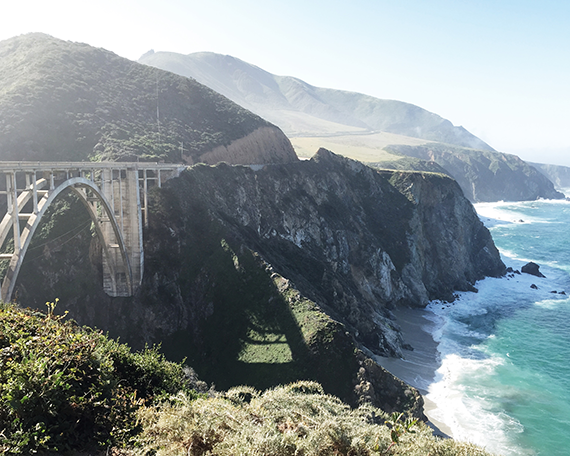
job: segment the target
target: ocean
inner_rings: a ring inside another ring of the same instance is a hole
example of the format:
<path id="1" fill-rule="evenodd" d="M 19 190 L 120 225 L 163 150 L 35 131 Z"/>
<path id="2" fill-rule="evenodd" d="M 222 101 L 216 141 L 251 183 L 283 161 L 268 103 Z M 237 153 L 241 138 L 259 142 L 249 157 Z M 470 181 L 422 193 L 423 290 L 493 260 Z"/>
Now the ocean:
<path id="1" fill-rule="evenodd" d="M 427 391 L 426 398 L 436 405 L 429 415 L 448 426 L 455 439 L 477 443 L 493 453 L 507 456 L 532 455 L 570 455 L 570 202 L 540 200 L 533 202 L 477 204 L 476 209 L 481 219 L 489 229 L 506 265 L 518 271 L 529 261 L 537 263 L 546 278 L 514 273 L 504 278 L 487 278 L 477 283 L 478 293 L 469 292 L 459 293 L 459 299 L 452 303 L 433 302 L 428 306 L 426 330 L 431 333 L 437 344 L 439 367 L 433 380 L 427 384 L 418 386 Z"/>

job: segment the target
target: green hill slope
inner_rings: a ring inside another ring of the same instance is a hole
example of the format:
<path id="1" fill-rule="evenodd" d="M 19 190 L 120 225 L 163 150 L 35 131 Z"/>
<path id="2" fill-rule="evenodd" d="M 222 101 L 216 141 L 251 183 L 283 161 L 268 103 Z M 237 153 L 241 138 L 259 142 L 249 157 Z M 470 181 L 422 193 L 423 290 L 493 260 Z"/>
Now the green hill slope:
<path id="1" fill-rule="evenodd" d="M 315 87 L 293 77 L 277 76 L 233 57 L 206 52 L 184 55 L 166 52 L 149 52 L 138 60 L 142 63 L 192 77 L 281 127 L 289 136 L 299 156 L 310 157 L 321 147 L 351 158 L 372 164 L 381 168 L 443 171 L 457 179 L 466 195 L 472 202 L 507 200 L 533 200 L 539 198 L 558 198 L 563 197 L 544 176 L 515 156 L 494 151 L 492 147 L 462 128 L 453 126 L 451 122 L 414 105 L 394 100 L 384 100 L 358 93 Z M 402 155 L 415 158 L 403 160 Z M 433 163 L 420 163 L 421 159 Z"/>
<path id="2" fill-rule="evenodd" d="M 145 160 L 195 163 L 214 150 L 227 150 L 236 141 L 258 135 L 267 141 L 262 151 L 251 147 L 251 158 L 244 155 L 230 157 L 225 161 L 241 163 L 268 163 L 294 161 L 296 157 L 287 139 L 276 127 L 193 80 L 133 62 L 107 51 L 86 45 L 59 40 L 43 34 L 28 34 L 0 42 L 0 160 Z"/>

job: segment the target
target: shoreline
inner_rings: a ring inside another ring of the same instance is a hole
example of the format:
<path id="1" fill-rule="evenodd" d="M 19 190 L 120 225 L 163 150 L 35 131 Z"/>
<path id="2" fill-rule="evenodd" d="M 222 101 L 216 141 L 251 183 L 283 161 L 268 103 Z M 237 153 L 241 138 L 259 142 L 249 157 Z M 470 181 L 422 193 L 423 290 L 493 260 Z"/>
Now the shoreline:
<path id="1" fill-rule="evenodd" d="M 446 438 L 453 438 L 453 434 L 449 426 L 435 418 L 433 412 L 438 408 L 437 404 L 427 397 L 430 384 L 435 383 L 436 373 L 441 364 L 438 349 L 438 344 L 434 339 L 429 329 L 435 328 L 436 324 L 426 316 L 432 314 L 424 309 L 406 308 L 400 308 L 392 311 L 401 329 L 404 343 L 410 345 L 414 350 L 403 350 L 404 358 L 391 358 L 376 356 L 374 357 L 377 363 L 401 380 L 418 389 L 424 400 L 424 413 L 429 420 L 427 424 L 434 429 L 434 434 Z"/>

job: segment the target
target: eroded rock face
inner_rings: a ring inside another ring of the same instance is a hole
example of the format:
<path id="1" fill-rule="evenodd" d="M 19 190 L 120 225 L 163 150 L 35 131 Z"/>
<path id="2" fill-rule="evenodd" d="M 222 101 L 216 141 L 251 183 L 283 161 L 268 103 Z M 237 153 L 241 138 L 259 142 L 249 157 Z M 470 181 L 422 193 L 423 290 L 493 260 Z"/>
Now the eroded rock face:
<path id="1" fill-rule="evenodd" d="M 472 202 L 517 201 L 535 200 L 540 198 L 555 199 L 565 198 L 563 194 L 555 190 L 553 183 L 544 175 L 515 155 L 486 150 L 479 150 L 463 148 L 446 144 L 431 144 L 427 146 L 389 146 L 389 149 L 412 157 L 435 162 L 459 183 L 466 197 Z"/>
<path id="2" fill-rule="evenodd" d="M 311 161 L 283 166 L 270 166 L 258 171 L 221 164 L 215 167 L 198 166 L 189 170 L 175 185 L 181 195 L 200 195 L 181 201 L 183 213 L 192 214 L 194 203 L 227 228 L 233 236 L 258 253 L 281 275 L 291 280 L 300 291 L 350 328 L 358 341 L 378 355 L 400 356 L 401 339 L 390 315 L 390 309 L 398 305 L 424 307 L 430 299 L 452 299 L 453 290 L 472 290 L 474 282 L 486 276 L 504 275 L 505 268 L 488 232 L 455 181 L 444 176 L 424 173 L 381 172 L 321 149 Z"/>
<path id="3" fill-rule="evenodd" d="M 219 146 L 210 151 L 199 156 L 198 161 L 209 164 L 215 164 L 222 161 L 231 164 L 268 164 L 285 163 L 298 161 L 297 156 L 289 140 L 278 127 L 270 126 L 265 126 L 257 129 L 243 138 L 235 140 L 226 146 Z"/>

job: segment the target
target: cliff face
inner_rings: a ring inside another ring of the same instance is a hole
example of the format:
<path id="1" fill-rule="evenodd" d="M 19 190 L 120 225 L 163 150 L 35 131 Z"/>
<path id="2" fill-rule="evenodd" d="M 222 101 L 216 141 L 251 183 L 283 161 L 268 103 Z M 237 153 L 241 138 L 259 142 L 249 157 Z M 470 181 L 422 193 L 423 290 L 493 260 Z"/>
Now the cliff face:
<path id="1" fill-rule="evenodd" d="M 399 355 L 398 334 L 391 330 L 389 309 L 396 305 L 424 306 L 430 299 L 450 299 L 454 290 L 470 290 L 475 281 L 487 275 L 500 275 L 505 270 L 490 236 L 454 181 L 441 175 L 414 173 L 378 172 L 357 162 L 339 157 L 322 149 L 311 161 L 284 167 L 267 167 L 259 172 L 219 165 L 213 168 L 192 168 L 177 186 L 177 190 L 190 194 L 198 192 L 201 206 L 243 243 L 257 252 L 282 275 L 293 281 L 299 290 L 353 330 L 358 340 L 375 353 Z M 189 200 L 185 200 L 180 212 L 192 213 Z"/>
<path id="2" fill-rule="evenodd" d="M 145 232 L 145 268 L 143 284 L 134 298 L 107 298 L 100 289 L 100 252 L 94 244 L 81 247 L 81 238 L 58 237 L 55 247 L 39 238 L 36 251 L 45 253 L 26 263 L 16 290 L 22 304 L 42 307 L 46 300 L 58 295 L 61 307 L 82 324 L 95 325 L 136 346 L 162 341 L 165 352 L 173 358 L 185 357 L 203 378 L 223 388 L 242 383 L 263 387 L 307 377 L 323 383 L 326 390 L 353 403 L 370 399 L 387 410 L 422 410 L 418 394 L 387 374 L 363 354 L 358 347 L 380 354 L 399 356 L 403 342 L 389 310 L 399 305 L 424 306 L 428 299 L 451 297 L 453 290 L 470 290 L 476 279 L 503 273 L 504 267 L 489 234 L 454 180 L 436 173 L 380 172 L 322 149 L 311 161 L 268 166 L 256 171 L 246 166 L 196 165 L 155 191 L 152 198 L 150 226 Z M 73 255 L 65 257 L 63 245 L 73 245 Z"/>
<path id="3" fill-rule="evenodd" d="M 568 189 L 570 186 L 570 167 L 557 165 L 534 163 L 527 163 L 538 170 L 542 174 L 550 180 L 559 189 Z"/>
<path id="4" fill-rule="evenodd" d="M 298 160 L 290 142 L 280 129 L 273 126 L 265 126 L 257 129 L 243 138 L 236 139 L 226 146 L 219 146 L 199 156 L 196 161 L 201 163 L 214 164 L 223 161 L 230 164 L 252 164 L 285 163 Z M 192 161 L 191 157 L 186 161 Z"/>
<path id="5" fill-rule="evenodd" d="M 535 200 L 539 198 L 554 199 L 564 198 L 563 194 L 555 190 L 554 186 L 547 177 L 525 162 L 517 156 L 498 152 L 462 148 L 455 146 L 439 144 L 422 146 L 391 146 L 387 149 L 409 156 L 434 162 L 441 166 L 451 176 L 456 179 L 468 199 L 473 202 L 518 201 Z"/>

